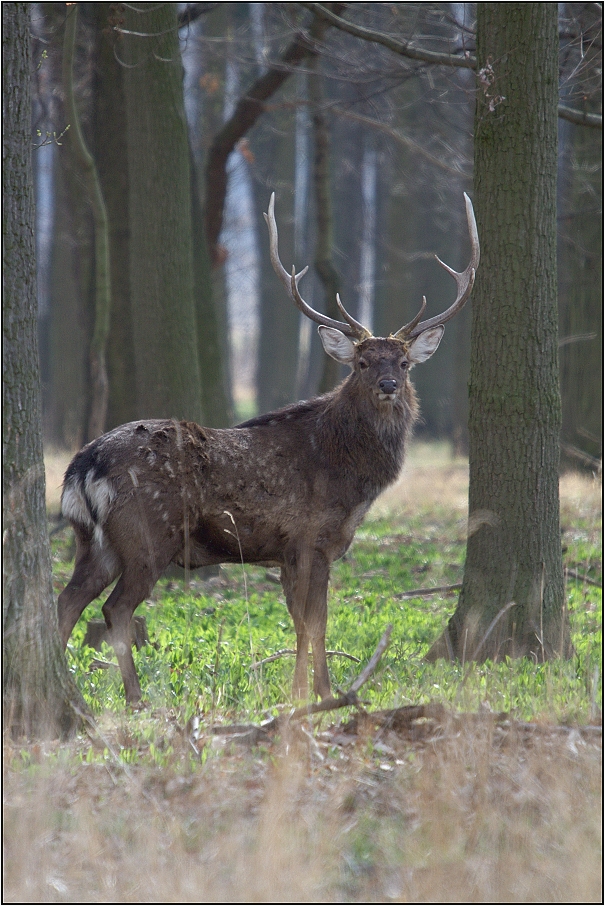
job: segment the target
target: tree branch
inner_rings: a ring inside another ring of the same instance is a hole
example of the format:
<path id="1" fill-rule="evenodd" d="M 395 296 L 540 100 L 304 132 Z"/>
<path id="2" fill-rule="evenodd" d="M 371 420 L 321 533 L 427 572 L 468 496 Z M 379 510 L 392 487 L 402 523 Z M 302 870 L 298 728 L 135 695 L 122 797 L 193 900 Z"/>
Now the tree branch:
<path id="1" fill-rule="evenodd" d="M 383 33 L 352 24 L 329 10 L 320 3 L 304 2 L 300 4 L 310 10 L 319 18 L 343 31 L 367 41 L 380 44 L 397 54 L 431 64 L 470 69 L 476 68 L 476 59 L 466 52 L 464 56 L 456 56 L 448 54 L 424 50 L 409 42 L 401 42 Z"/>
<path id="2" fill-rule="evenodd" d="M 477 61 L 475 57 L 468 52 L 461 56 L 436 52 L 423 49 L 410 42 L 401 42 L 386 34 L 362 27 L 349 22 L 328 9 L 320 3 L 302 2 L 300 5 L 312 11 L 317 17 L 347 33 L 366 41 L 379 44 L 399 55 L 434 65 L 439 65 L 476 70 Z M 559 104 L 558 111 L 558 116 L 575 124 L 602 129 L 603 125 L 602 115 L 578 110 Z"/>
<path id="3" fill-rule="evenodd" d="M 603 129 L 603 119 L 601 114 L 590 113 L 572 108 L 559 103 L 558 110 L 558 116 L 577 125 L 582 125 L 594 128 Z"/>
<path id="4" fill-rule="evenodd" d="M 396 594 L 394 597 L 398 599 L 407 599 L 417 597 L 427 597 L 436 594 L 445 594 L 462 589 L 462 583 L 457 583 L 451 585 L 428 588 L 420 588 Z"/>
<path id="5" fill-rule="evenodd" d="M 216 135 L 209 151 L 206 169 L 205 226 L 208 246 L 213 264 L 218 264 L 221 259 L 218 248 L 218 241 L 222 227 L 227 186 L 226 162 L 237 143 L 252 127 L 265 109 L 265 102 L 284 84 L 298 65 L 307 57 L 318 54 L 318 45 L 329 25 L 321 19 L 313 18 L 308 37 L 302 33 L 297 34 L 277 63 L 273 64 L 251 87 L 239 100 L 232 115 Z M 334 4 L 339 10 L 344 4 Z"/>
<path id="6" fill-rule="evenodd" d="M 333 115 L 361 123 L 384 133 L 402 145 L 421 155 L 433 165 L 452 175 L 470 178 L 470 175 L 459 168 L 448 164 L 429 152 L 419 144 L 406 136 L 399 131 L 386 124 L 367 116 L 348 110 L 339 107 L 333 106 L 330 111 Z"/>
<path id="7" fill-rule="evenodd" d="M 369 662 L 347 691 L 336 697 L 330 697 L 318 702 L 306 705 L 267 721 L 261 725 L 250 724 L 242 725 L 223 725 L 213 726 L 210 731 L 216 735 L 229 735 L 238 737 L 238 741 L 254 744 L 271 733 L 281 728 L 288 723 L 316 713 L 326 712 L 357 704 L 357 693 L 368 680 L 375 670 L 384 652 L 388 646 L 391 633 L 393 628 L 392 624 L 388 624 Z"/>

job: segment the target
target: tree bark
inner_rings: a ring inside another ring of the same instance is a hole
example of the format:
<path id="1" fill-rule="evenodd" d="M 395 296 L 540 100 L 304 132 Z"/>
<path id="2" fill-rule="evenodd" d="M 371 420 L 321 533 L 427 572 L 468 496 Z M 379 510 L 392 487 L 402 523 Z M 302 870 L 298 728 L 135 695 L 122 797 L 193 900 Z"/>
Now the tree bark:
<path id="1" fill-rule="evenodd" d="M 178 41 L 176 4 L 151 4 L 124 6 L 125 32 L 119 51 L 125 65 L 125 90 L 127 113 L 130 249 L 130 278 L 138 417 L 177 417 L 203 422 L 195 308 L 192 242 L 190 160 L 183 97 L 183 70 Z"/>
<path id="2" fill-rule="evenodd" d="M 108 220 L 106 207 L 95 162 L 84 140 L 74 94 L 74 60 L 78 14 L 78 7 L 76 3 L 68 12 L 65 27 L 63 62 L 63 85 L 65 96 L 66 110 L 71 128 L 69 139 L 78 168 L 78 175 L 85 187 L 94 220 L 94 290 L 95 310 L 94 327 L 89 352 L 91 395 L 88 423 L 87 440 L 93 440 L 105 431 L 109 391 L 105 352 L 110 320 L 111 298 L 111 283 Z"/>
<path id="3" fill-rule="evenodd" d="M 319 309 L 336 320 L 343 320 L 337 305 L 336 297 L 340 290 L 340 279 L 333 262 L 333 209 L 331 197 L 330 134 L 324 107 L 323 77 L 318 59 L 314 57 L 309 63 L 308 93 L 312 111 L 314 145 L 313 164 L 313 181 L 317 229 L 314 265 L 324 291 L 324 305 Z M 320 393 L 328 392 L 336 386 L 340 377 L 341 367 L 333 358 L 324 355 L 322 371 L 318 389 Z"/>
<path id="4" fill-rule="evenodd" d="M 115 4 L 107 3 L 90 4 L 90 14 L 93 20 L 96 43 L 96 64 L 94 120 L 94 153 L 108 214 L 112 297 L 108 339 L 106 348 L 109 389 L 107 417 L 107 430 L 135 419 L 137 414 L 133 329 L 129 267 L 130 251 L 129 218 L 129 195 L 125 85 L 125 69 L 116 58 L 116 51 L 120 46 L 120 41 L 111 30 L 112 25 L 118 24 Z"/>
<path id="5" fill-rule="evenodd" d="M 52 592 L 50 554 L 45 508 L 45 485 L 41 430 L 41 408 L 36 316 L 37 305 L 34 234 L 34 212 L 31 152 L 30 35 L 29 3 L 6 3 L 2 5 L 3 95 L 3 444 L 3 727 L 14 735 L 51 736 L 73 732 L 88 709 L 69 675 L 58 634 L 56 608 Z"/>
<path id="6" fill-rule="evenodd" d="M 562 458 L 564 466 L 598 471 L 602 459 L 603 409 L 603 301 L 602 137 L 591 131 L 560 119 L 559 126 L 559 277 L 560 371 L 562 394 Z M 581 89 L 584 104 L 597 110 L 601 97 L 593 97 L 582 83 L 584 58 L 580 67 L 576 42 L 570 39 L 562 49 L 562 99 L 572 99 Z M 600 30 L 603 10 L 583 5 L 576 20 L 583 35 L 589 38 Z M 592 54 L 601 55 L 596 45 Z"/>
<path id="7" fill-rule="evenodd" d="M 257 403 L 260 412 L 271 411 L 295 400 L 297 366 L 299 353 L 299 312 L 288 299 L 270 264 L 268 232 L 265 223 L 259 224 L 258 239 L 260 266 L 260 281 L 259 337 L 256 376 Z M 271 163 L 266 179 L 276 192 L 276 215 L 279 231 L 279 248 L 281 259 L 288 270 L 295 263 L 294 188 L 295 158 L 295 133 L 290 120 L 286 120 L 283 112 L 277 111 L 268 121 L 275 129 L 259 150 L 257 143 L 252 144 L 257 160 L 263 153 Z M 267 181 L 255 185 L 256 211 L 266 211 L 268 200 Z M 303 279 L 301 290 L 304 294 L 305 281 L 310 281 L 308 276 Z"/>
<path id="8" fill-rule="evenodd" d="M 558 477 L 561 407 L 558 381 L 556 230 L 558 56 L 557 5 L 548 3 L 480 3 L 477 15 L 478 86 L 475 126 L 475 202 L 482 257 L 474 290 L 470 390 L 470 455 L 469 534 L 462 593 L 444 636 L 430 649 L 429 660 L 443 656 L 479 660 L 528 655 L 540 661 L 556 656 L 568 656 L 572 649 L 565 605 L 559 519 Z"/>

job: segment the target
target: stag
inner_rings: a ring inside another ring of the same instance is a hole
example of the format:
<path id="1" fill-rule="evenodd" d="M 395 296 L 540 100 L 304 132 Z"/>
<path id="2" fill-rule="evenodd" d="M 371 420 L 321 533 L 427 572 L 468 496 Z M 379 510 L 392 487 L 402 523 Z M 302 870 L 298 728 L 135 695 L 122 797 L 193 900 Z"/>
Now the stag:
<path id="1" fill-rule="evenodd" d="M 468 267 L 460 274 L 437 259 L 458 284 L 456 300 L 443 314 L 421 321 L 427 298 L 414 319 L 388 338 L 375 337 L 346 311 L 337 295 L 343 323 L 315 311 L 300 297 L 299 282 L 307 269 L 288 275 L 279 258 L 273 194 L 265 218 L 269 227 L 271 263 L 292 301 L 318 328 L 325 352 L 352 371 L 334 391 L 252 419 L 230 429 L 213 429 L 178 420 L 139 420 L 121 426 L 90 442 L 73 458 L 65 474 L 61 508 L 76 534 L 76 557 L 73 577 L 58 598 L 59 631 L 65 647 L 82 611 L 115 579 L 119 579 L 102 608 L 110 640 L 117 655 L 128 703 L 138 702 L 142 695 L 131 650 L 130 625 L 134 612 L 171 562 L 189 568 L 229 562 L 245 562 L 279 567 L 288 609 L 294 622 L 297 644 L 292 696 L 307 699 L 309 645 L 313 655 L 313 693 L 323 698 L 331 694 L 325 647 L 329 574 L 332 562 L 344 555 L 373 500 L 399 476 L 406 445 L 419 409 L 409 374 L 411 367 L 428 359 L 438 348 L 446 323 L 461 309 L 470 294 L 479 260 L 479 243 L 471 200 L 465 195 L 472 256 Z"/>

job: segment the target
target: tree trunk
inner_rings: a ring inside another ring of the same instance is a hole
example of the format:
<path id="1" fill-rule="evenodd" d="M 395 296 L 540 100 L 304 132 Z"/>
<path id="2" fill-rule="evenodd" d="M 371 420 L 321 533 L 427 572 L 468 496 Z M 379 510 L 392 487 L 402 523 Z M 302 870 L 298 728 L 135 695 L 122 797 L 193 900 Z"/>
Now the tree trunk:
<path id="1" fill-rule="evenodd" d="M 3 569 L 3 726 L 15 735 L 54 736 L 74 731 L 87 708 L 69 675 L 57 631 L 56 607 L 52 591 L 50 556 L 45 507 L 45 485 L 41 430 L 41 408 L 36 315 L 37 303 L 35 261 L 33 183 L 31 158 L 30 29 L 29 3 L 6 3 L 2 5 L 3 95 L 3 277 L 3 520 L 4 524 Z"/>
<path id="2" fill-rule="evenodd" d="M 565 605 L 559 521 L 558 475 L 561 408 L 558 381 L 556 251 L 556 215 L 558 52 L 557 6 L 553 3 L 480 3 L 477 16 L 478 92 L 475 126 L 475 201 L 482 256 L 474 292 L 470 392 L 470 455 L 469 534 L 462 593 L 444 636 L 430 649 L 429 659 L 445 656 L 479 660 L 528 655 L 540 661 L 572 652 Z"/>
<path id="3" fill-rule="evenodd" d="M 110 319 L 111 293 L 109 239 L 107 211 L 95 162 L 84 140 L 74 94 L 74 62 L 78 13 L 78 5 L 74 4 L 66 17 L 63 60 L 63 85 L 67 112 L 71 128 L 69 140 L 78 168 L 78 177 L 85 188 L 87 199 L 92 211 L 94 226 L 94 303 L 95 313 L 93 333 L 89 353 L 91 396 L 87 435 L 89 441 L 101 435 L 105 431 L 108 402 L 108 382 L 105 351 Z"/>
<path id="4" fill-rule="evenodd" d="M 560 183 L 559 236 L 559 264 L 560 284 L 559 299 L 562 408 L 562 451 L 564 464 L 575 468 L 586 468 L 597 472 L 602 458 L 603 410 L 603 285 L 602 262 L 603 236 L 602 205 L 602 143 L 595 140 L 594 131 L 560 120 L 571 134 L 565 164 L 568 178 Z"/>
<path id="5" fill-rule="evenodd" d="M 257 400 L 259 412 L 266 412 L 288 404 L 295 399 L 296 380 L 299 349 L 299 312 L 288 299 L 270 264 L 268 233 L 265 223 L 258 230 L 258 241 L 260 265 L 260 312 L 258 356 L 256 375 Z M 294 223 L 293 213 L 294 209 L 295 131 L 289 119 L 284 122 L 285 114 L 279 111 L 268 120 L 275 130 L 263 144 L 261 152 L 255 142 L 252 146 L 258 160 L 263 153 L 264 159 L 272 162 L 271 175 L 267 175 L 268 184 L 255 184 L 255 204 L 257 211 L 266 211 L 270 189 L 276 190 L 276 216 L 279 232 L 279 249 L 282 262 L 288 271 L 295 262 Z M 301 285 L 301 292 L 305 295 L 304 287 L 309 279 L 307 275 Z M 290 101 L 291 93 L 286 88 L 286 98 Z M 299 270 L 302 264 L 296 263 Z"/>
<path id="6" fill-rule="evenodd" d="M 124 7 L 125 28 L 128 32 L 120 43 L 120 54 L 126 65 L 125 86 L 127 121 L 130 243 L 130 275 L 138 417 L 185 417 L 199 422 L 203 421 L 195 309 L 192 243 L 190 160 L 183 97 L 183 69 L 179 50 L 176 4 L 153 4 Z"/>
<path id="7" fill-rule="evenodd" d="M 314 265 L 321 282 L 324 294 L 324 304 L 318 309 L 334 319 L 343 320 L 337 305 L 336 297 L 340 290 L 340 279 L 333 262 L 333 208 L 331 199 L 330 156 L 330 140 L 329 129 L 324 108 L 323 77 L 319 60 L 315 57 L 309 63 L 308 95 L 312 111 L 314 145 L 313 164 L 313 181 L 317 227 Z M 340 379 L 341 367 L 333 358 L 324 355 L 322 373 L 318 388 L 320 393 L 328 392 L 334 388 Z"/>
<path id="8" fill-rule="evenodd" d="M 128 215 L 129 197 L 125 85 L 125 70 L 116 57 L 120 41 L 110 29 L 115 12 L 115 4 L 107 3 L 90 4 L 97 44 L 95 57 L 96 63 L 94 141 L 94 152 L 108 214 L 112 297 L 107 350 L 107 365 L 109 388 L 107 430 L 135 419 L 137 414 L 133 332 L 129 268 L 130 244 Z"/>
<path id="9" fill-rule="evenodd" d="M 191 194 L 195 303 L 203 412 L 205 425 L 212 427 L 227 427 L 233 423 L 233 409 L 228 371 L 228 348 L 222 333 L 228 331 L 228 324 L 220 325 L 219 308 L 214 297 L 213 289 L 215 284 L 205 234 L 202 208 L 195 169 L 195 161 L 191 155 Z M 226 305 L 222 307 L 223 318 L 227 321 Z"/>
<path id="10" fill-rule="evenodd" d="M 90 406 L 89 352 L 94 326 L 94 294 L 90 291 L 94 281 L 93 241 L 93 222 L 89 203 L 82 188 L 78 165 L 70 138 L 70 128 L 52 148 L 53 174 L 49 191 L 52 214 L 51 246 L 49 263 L 48 376 L 47 408 L 44 421 L 45 439 L 55 446 L 72 450 L 78 449 L 86 439 L 87 412 Z M 62 66 L 65 22 L 65 7 L 43 3 L 44 19 L 43 31 L 49 54 L 42 63 L 40 85 L 44 106 L 49 109 L 48 129 L 59 124 L 64 128 L 71 125 L 62 90 Z M 79 54 L 75 79 L 80 82 L 90 60 L 82 61 Z"/>

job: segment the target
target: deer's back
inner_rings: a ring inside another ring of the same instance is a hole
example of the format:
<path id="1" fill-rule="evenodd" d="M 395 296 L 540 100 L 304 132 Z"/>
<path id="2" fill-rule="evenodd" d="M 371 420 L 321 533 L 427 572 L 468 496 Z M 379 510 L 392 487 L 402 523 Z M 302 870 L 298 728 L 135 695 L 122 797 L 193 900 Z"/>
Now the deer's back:
<path id="1" fill-rule="evenodd" d="M 334 452 L 326 442 L 317 411 L 311 404 L 301 404 L 233 429 L 205 429 L 193 423 L 170 420 L 137 421 L 122 426 L 87 445 L 74 458 L 66 473 L 62 502 L 64 515 L 85 531 L 96 532 L 97 542 L 106 544 L 120 557 L 119 551 L 153 538 L 156 557 L 186 561 L 192 566 L 240 560 L 281 564 L 289 551 L 303 543 L 322 549 L 330 562 L 344 553 L 377 491 L 347 463 L 334 462 Z"/>

